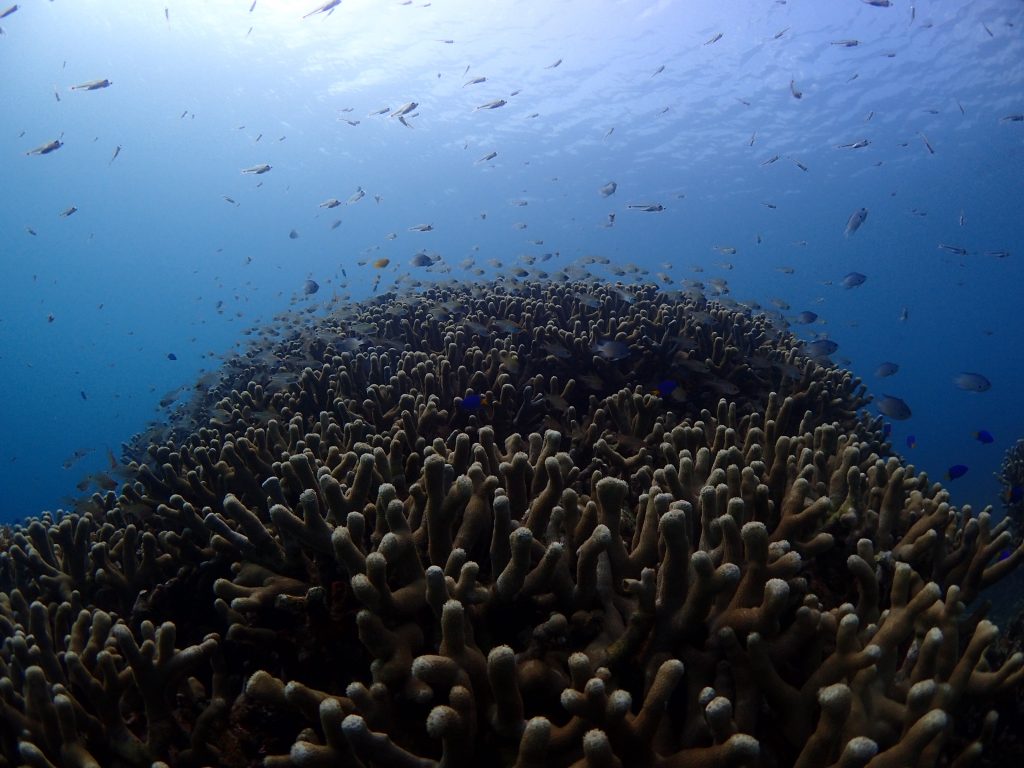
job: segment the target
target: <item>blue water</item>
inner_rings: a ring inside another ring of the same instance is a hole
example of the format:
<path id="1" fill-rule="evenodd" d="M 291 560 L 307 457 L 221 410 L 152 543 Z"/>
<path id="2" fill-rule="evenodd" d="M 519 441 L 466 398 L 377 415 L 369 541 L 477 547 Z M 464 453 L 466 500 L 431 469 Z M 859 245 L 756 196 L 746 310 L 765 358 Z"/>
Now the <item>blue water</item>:
<path id="1" fill-rule="evenodd" d="M 904 398 L 914 415 L 893 427 L 893 446 L 935 481 L 954 463 L 970 470 L 950 485 L 956 504 L 999 504 L 996 472 L 1004 451 L 1024 433 L 1020 399 L 1024 233 L 1024 123 L 1000 119 L 1024 111 L 1024 4 L 1018 0 L 906 2 L 879 9 L 857 0 L 767 2 L 434 1 L 347 0 L 329 15 L 300 18 L 318 3 L 259 0 L 143 2 L 26 0 L 0 23 L 0 71 L 4 72 L 0 132 L 2 282 L 0 288 L 0 521 L 66 507 L 83 475 L 107 468 L 107 453 L 165 414 L 158 401 L 253 342 L 276 313 L 315 302 L 360 299 L 399 280 L 483 280 L 460 265 L 508 277 L 526 254 L 556 253 L 543 267 L 550 273 L 588 254 L 643 268 L 680 280 L 726 278 L 733 297 L 776 310 L 774 299 L 821 316 L 800 334 L 825 333 L 840 344 L 836 355 L 876 392 Z M 984 394 L 961 391 L 952 382 L 961 371 L 982 372 L 993 384 Z M 429 272 L 408 263 L 421 248 L 442 255 Z M 870 212 L 858 232 L 844 238 L 847 218 L 861 206 Z M 418 101 L 406 121 L 369 113 Z M 328 198 L 348 199 L 360 186 L 365 198 L 330 210 L 317 207 Z M 65 146 L 43 157 L 24 153 L 60 136 Z M 847 291 L 838 284 L 852 270 L 868 275 L 865 284 Z M 882 380 L 872 374 L 884 360 L 900 363 L 898 375 Z M 69 87 L 104 77 L 113 85 L 92 92 Z M 979 427 L 992 431 L 996 442 L 984 446 L 971 436 Z M 307 277 L 322 286 L 311 298 L 301 294 Z M 661 213 L 630 210 L 639 203 L 661 203 Z M 263 162 L 273 169 L 260 176 L 240 172 Z M 939 249 L 939 242 L 968 249 L 965 257 Z M 613 179 L 619 188 L 606 199 L 597 190 Z M 358 262 L 390 258 L 383 272 Z M 474 109 L 498 98 L 508 103 L 494 110 Z M 605 267 L 587 266 L 596 277 L 612 277 Z M 868 139 L 863 149 L 835 148 Z"/>

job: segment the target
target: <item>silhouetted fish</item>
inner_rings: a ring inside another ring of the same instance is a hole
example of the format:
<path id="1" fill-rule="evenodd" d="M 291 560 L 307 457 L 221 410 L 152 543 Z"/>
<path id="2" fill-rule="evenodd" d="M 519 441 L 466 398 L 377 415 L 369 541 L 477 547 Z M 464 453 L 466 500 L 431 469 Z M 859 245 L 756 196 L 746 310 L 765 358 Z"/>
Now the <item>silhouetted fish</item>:
<path id="1" fill-rule="evenodd" d="M 876 401 L 876 405 L 880 413 L 894 420 L 905 420 L 910 418 L 912 414 L 911 410 L 905 401 L 900 398 L 888 395 L 884 395 Z"/>
<path id="2" fill-rule="evenodd" d="M 963 372 L 952 378 L 956 387 L 963 390 L 977 392 L 983 392 L 991 389 L 991 382 L 984 376 L 977 373 Z"/>

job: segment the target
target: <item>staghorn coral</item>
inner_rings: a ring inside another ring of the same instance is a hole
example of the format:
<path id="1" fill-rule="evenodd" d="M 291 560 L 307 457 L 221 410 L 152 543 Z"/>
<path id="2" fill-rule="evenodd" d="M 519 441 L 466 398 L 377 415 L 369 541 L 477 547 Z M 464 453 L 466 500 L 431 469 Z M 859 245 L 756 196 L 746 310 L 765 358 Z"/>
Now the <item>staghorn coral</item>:
<path id="1" fill-rule="evenodd" d="M 648 286 L 520 285 L 478 289 L 432 288 L 417 296 L 388 296 L 289 333 L 268 356 L 255 353 L 228 366 L 224 380 L 155 442 L 138 452 L 131 482 L 54 521 L 51 515 L 7 531 L 0 563 L 1 755 L 6 764 L 69 766 L 348 766 L 776 766 L 973 764 L 997 731 L 994 714 L 968 734 L 949 726 L 1022 684 L 1024 655 L 1005 654 L 997 666 L 987 653 L 997 636 L 976 596 L 1024 559 L 1024 548 L 1000 559 L 1011 534 L 986 511 L 950 507 L 947 492 L 890 455 L 879 421 L 863 416 L 864 388 L 848 373 L 802 356 L 797 340 L 763 316 Z M 606 356 L 608 339 L 628 345 L 628 356 Z"/>
<path id="2" fill-rule="evenodd" d="M 1002 497 L 1006 513 L 1014 522 L 1019 532 L 1024 519 L 1024 439 L 1020 439 L 1010 448 L 1006 451 L 997 477 L 1002 488 Z"/>

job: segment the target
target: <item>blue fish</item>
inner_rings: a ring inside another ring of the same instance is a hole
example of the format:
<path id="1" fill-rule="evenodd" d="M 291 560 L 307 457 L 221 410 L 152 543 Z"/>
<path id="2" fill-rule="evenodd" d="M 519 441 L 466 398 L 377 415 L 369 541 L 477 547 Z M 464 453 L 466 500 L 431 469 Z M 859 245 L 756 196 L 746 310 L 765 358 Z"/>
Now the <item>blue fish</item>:
<path id="1" fill-rule="evenodd" d="M 906 443 L 907 447 L 912 449 L 916 447 L 917 444 L 915 435 L 908 435 L 906 439 Z"/>
<path id="2" fill-rule="evenodd" d="M 487 405 L 487 399 L 485 395 L 475 394 L 469 394 L 462 398 L 461 406 L 464 410 L 471 411 L 477 410 L 481 407 Z"/>
<path id="3" fill-rule="evenodd" d="M 969 468 L 966 465 L 958 464 L 950 467 L 945 474 L 945 478 L 950 481 L 957 479 L 963 476 L 967 473 Z"/>
<path id="4" fill-rule="evenodd" d="M 675 380 L 667 379 L 658 383 L 654 389 L 654 393 L 663 398 L 669 397 L 676 389 L 678 385 Z"/>
<path id="5" fill-rule="evenodd" d="M 982 429 L 973 433 L 974 438 L 983 444 L 990 444 L 994 442 L 994 438 L 992 434 L 987 430 Z"/>

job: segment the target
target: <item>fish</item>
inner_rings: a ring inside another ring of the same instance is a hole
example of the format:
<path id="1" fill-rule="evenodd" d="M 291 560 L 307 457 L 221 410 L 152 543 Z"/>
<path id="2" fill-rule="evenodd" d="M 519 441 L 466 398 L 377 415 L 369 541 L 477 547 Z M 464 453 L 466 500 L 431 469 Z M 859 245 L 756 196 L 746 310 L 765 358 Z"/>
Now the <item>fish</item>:
<path id="1" fill-rule="evenodd" d="M 405 104 L 392 112 L 390 116 L 393 117 L 401 117 L 413 111 L 418 107 L 418 103 L 413 101 Z"/>
<path id="2" fill-rule="evenodd" d="M 253 0 L 253 1 L 248 12 L 252 13 L 257 4 L 257 0 Z"/>
<path id="3" fill-rule="evenodd" d="M 69 217 L 73 214 L 79 210 L 76 206 L 72 205 L 66 209 L 59 214 L 59 216 L 65 218 Z"/>
<path id="4" fill-rule="evenodd" d="M 794 317 L 793 321 L 799 324 L 809 324 L 814 322 L 818 319 L 818 315 L 811 311 L 803 311 Z"/>
<path id="5" fill-rule="evenodd" d="M 773 39 L 777 40 L 784 36 L 785 34 L 791 27 L 787 26 L 774 34 Z"/>
<path id="6" fill-rule="evenodd" d="M 434 265 L 434 260 L 429 255 L 424 252 L 420 252 L 415 254 L 410 261 L 410 265 L 417 267 L 426 267 Z"/>
<path id="7" fill-rule="evenodd" d="M 319 204 L 319 208 L 328 208 L 328 209 L 337 207 L 342 204 L 340 200 L 335 198 L 330 198 Z"/>
<path id="8" fill-rule="evenodd" d="M 865 282 L 866 278 L 864 274 L 856 272 L 850 272 L 842 279 L 841 284 L 844 288 L 848 289 L 862 285 Z"/>
<path id="9" fill-rule="evenodd" d="M 874 7 L 890 7 L 891 5 L 890 0 L 861 0 L 866 4 L 870 5 Z"/>
<path id="10" fill-rule="evenodd" d="M 801 171 L 808 172 L 808 167 L 800 161 L 793 158 L 790 158 L 797 166 Z"/>
<path id="11" fill-rule="evenodd" d="M 855 47 L 859 45 L 861 41 L 854 39 L 841 39 L 843 40 L 832 41 L 831 45 L 835 46 L 846 47 Z"/>
<path id="12" fill-rule="evenodd" d="M 748 142 L 748 146 L 752 147 L 754 145 L 756 138 L 757 132 L 755 131 L 753 132 L 752 132 L 751 136 Z"/>
<path id="13" fill-rule="evenodd" d="M 664 210 L 664 206 L 657 203 L 647 203 L 643 204 L 630 204 L 626 206 L 628 209 L 637 210 L 645 212 L 660 212 Z"/>
<path id="14" fill-rule="evenodd" d="M 116 160 L 119 155 L 122 148 L 121 145 L 117 145 L 108 163 L 108 165 L 112 164 Z"/>
<path id="15" fill-rule="evenodd" d="M 944 476 L 947 481 L 951 481 L 959 478 L 965 475 L 969 470 L 968 466 L 961 464 L 957 464 L 949 467 Z"/>
<path id="16" fill-rule="evenodd" d="M 239 204 L 236 200 L 231 197 L 226 195 L 222 195 L 222 198 L 229 203 L 238 206 Z"/>
<path id="17" fill-rule="evenodd" d="M 492 110 L 506 105 L 508 103 L 503 99 L 497 99 L 478 106 L 473 111 L 486 110 Z"/>
<path id="18" fill-rule="evenodd" d="M 790 84 L 790 90 L 793 97 L 797 99 L 802 99 L 803 93 L 797 88 L 795 84 L 795 80 L 791 79 Z"/>
<path id="19" fill-rule="evenodd" d="M 994 250 L 992 251 L 985 251 L 983 255 L 990 256 L 1001 258 L 1005 258 L 1009 257 L 1010 253 L 1008 250 Z"/>
<path id="20" fill-rule="evenodd" d="M 991 387 L 991 383 L 988 378 L 981 374 L 970 372 L 962 372 L 953 377 L 953 382 L 956 387 L 962 390 L 976 392 L 983 392 L 988 391 Z"/>
<path id="21" fill-rule="evenodd" d="M 990 28 L 983 22 L 982 21 L 982 25 L 987 34 L 991 37 L 994 37 L 994 35 Z"/>
<path id="22" fill-rule="evenodd" d="M 621 360 L 627 358 L 632 353 L 629 345 L 625 342 L 610 339 L 595 341 L 590 348 L 591 352 L 605 360 L 612 361 Z"/>
<path id="23" fill-rule="evenodd" d="M 305 19 L 313 15 L 325 13 L 329 16 L 341 3 L 341 0 L 328 0 L 328 1 L 306 14 L 301 18 Z"/>
<path id="24" fill-rule="evenodd" d="M 906 443 L 907 447 L 912 449 L 917 447 L 917 443 L 915 435 L 908 435 L 906 438 Z"/>
<path id="25" fill-rule="evenodd" d="M 368 116 L 375 116 L 387 114 L 391 108 L 386 106 L 368 114 Z"/>
<path id="26" fill-rule="evenodd" d="M 485 406 L 489 405 L 489 400 L 486 394 L 471 393 L 464 396 L 458 404 L 463 409 L 469 411 L 475 411 Z"/>
<path id="27" fill-rule="evenodd" d="M 994 436 L 987 430 L 981 429 L 973 432 L 973 437 L 981 443 L 984 444 L 990 444 L 994 442 Z"/>
<path id="28" fill-rule="evenodd" d="M 365 195 L 365 193 L 361 186 L 357 188 L 356 192 L 351 195 L 346 202 L 346 204 L 353 204 L 357 202 L 362 199 Z"/>
<path id="29" fill-rule="evenodd" d="M 765 166 L 773 164 L 781 157 L 779 155 L 775 155 L 760 163 L 761 166 Z"/>
<path id="30" fill-rule="evenodd" d="M 1024 113 L 1016 113 L 1004 116 L 1000 118 L 1000 122 L 1024 122 Z"/>
<path id="31" fill-rule="evenodd" d="M 476 162 L 478 164 L 490 161 L 496 157 L 498 153 L 495 151 L 493 151 L 478 159 Z"/>
<path id="32" fill-rule="evenodd" d="M 896 374 L 899 370 L 899 365 L 892 362 L 884 362 L 879 365 L 874 374 L 877 377 L 887 377 Z"/>
<path id="33" fill-rule="evenodd" d="M 965 214 L 963 210 L 961 210 L 958 218 L 958 222 L 961 227 L 965 226 L 966 221 Z"/>
<path id="34" fill-rule="evenodd" d="M 178 359 L 175 353 L 168 353 L 167 355 L 167 359 L 171 361 L 175 361 Z"/>
<path id="35" fill-rule="evenodd" d="M 868 210 L 862 207 L 854 211 L 849 218 L 844 232 L 844 236 L 848 237 L 858 230 L 867 218 Z"/>
<path id="36" fill-rule="evenodd" d="M 486 82 L 487 78 L 482 76 L 480 77 L 476 77 L 469 80 L 462 86 L 465 87 Z"/>
<path id="37" fill-rule="evenodd" d="M 967 249 L 962 247 L 940 243 L 939 243 L 937 248 L 945 250 L 956 255 L 964 256 L 968 254 Z"/>
<path id="38" fill-rule="evenodd" d="M 900 398 L 890 395 L 885 394 L 875 402 L 880 413 L 894 420 L 905 420 L 910 418 L 912 414 L 911 410 L 905 401 Z"/>
<path id="39" fill-rule="evenodd" d="M 64 145 L 60 139 L 56 139 L 46 143 L 26 152 L 25 155 L 43 155 L 48 154 L 60 148 Z"/>
<path id="40" fill-rule="evenodd" d="M 659 74 L 665 70 L 665 65 L 660 65 L 651 75 L 650 77 L 653 77 Z"/>
<path id="41" fill-rule="evenodd" d="M 563 60 L 559 59 L 557 60 L 551 64 L 544 67 L 546 69 L 552 69 L 556 68 L 561 64 Z"/>
<path id="42" fill-rule="evenodd" d="M 268 164 L 261 164 L 242 169 L 241 173 L 246 174 L 251 174 L 260 175 L 270 171 L 272 167 Z"/>
<path id="43" fill-rule="evenodd" d="M 80 390 L 80 395 L 82 400 L 88 400 L 88 398 L 84 390 Z"/>
<path id="44" fill-rule="evenodd" d="M 30 227 L 26 227 L 25 229 L 27 233 L 33 236 L 37 236 L 37 232 L 34 229 Z"/>
<path id="45" fill-rule="evenodd" d="M 610 181 L 599 189 L 599 194 L 603 197 L 608 197 L 614 194 L 617 188 L 617 183 L 614 181 Z"/>
<path id="46" fill-rule="evenodd" d="M 808 357 L 823 357 L 832 354 L 838 350 L 838 343 L 829 339 L 816 339 L 805 344 L 803 350 Z"/>
<path id="47" fill-rule="evenodd" d="M 723 33 L 719 32 L 705 42 L 703 45 L 709 45 L 714 43 L 718 41 L 723 38 Z"/>
<path id="48" fill-rule="evenodd" d="M 109 87 L 113 83 L 107 79 L 90 81 L 80 84 L 71 86 L 70 90 L 86 90 L 90 91 L 97 90 Z"/>
<path id="49" fill-rule="evenodd" d="M 432 224 L 422 224 L 409 227 L 409 231 L 422 232 L 428 232 L 433 231 Z"/>
<path id="50" fill-rule="evenodd" d="M 835 145 L 835 148 L 846 149 L 856 149 L 863 148 L 871 144 L 870 140 L 866 139 L 862 139 L 851 143 L 841 144 Z"/>
<path id="51" fill-rule="evenodd" d="M 909 317 L 909 311 L 907 307 L 902 307 L 899 317 L 899 321 L 904 322 L 908 321 Z"/>
<path id="52" fill-rule="evenodd" d="M 769 202 L 762 202 L 761 204 L 766 207 L 770 209 L 777 209 L 777 205 L 773 203 Z"/>
<path id="53" fill-rule="evenodd" d="M 5 18 L 10 15 L 19 10 L 19 6 L 16 4 L 11 6 L 0 12 L 0 18 Z"/>
<path id="54" fill-rule="evenodd" d="M 386 267 L 390 263 L 390 259 L 386 258 L 380 258 L 373 262 L 371 266 L 378 269 Z"/>
<path id="55" fill-rule="evenodd" d="M 307 279 L 303 285 L 303 291 L 305 295 L 311 295 L 316 293 L 319 289 L 319 284 L 315 281 L 311 279 Z"/>
<path id="56" fill-rule="evenodd" d="M 295 240 L 293 239 L 298 239 L 300 235 L 299 234 L 296 229 L 292 229 L 289 233 L 289 238 Z"/>
<path id="57" fill-rule="evenodd" d="M 919 133 L 923 141 L 926 148 L 930 154 L 935 154 L 935 151 L 928 139 L 923 133 Z"/>

